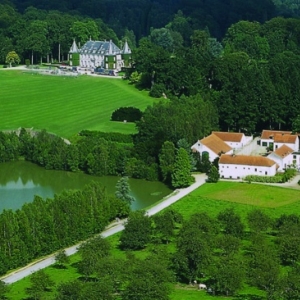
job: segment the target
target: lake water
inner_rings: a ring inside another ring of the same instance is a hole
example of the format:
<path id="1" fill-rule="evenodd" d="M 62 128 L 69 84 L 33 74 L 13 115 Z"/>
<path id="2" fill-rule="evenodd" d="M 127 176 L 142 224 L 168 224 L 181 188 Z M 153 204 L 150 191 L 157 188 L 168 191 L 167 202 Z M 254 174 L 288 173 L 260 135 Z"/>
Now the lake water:
<path id="1" fill-rule="evenodd" d="M 67 172 L 61 171 L 47 170 L 29 162 L 23 161 L 4 163 L 0 164 L 0 212 L 4 209 L 11 209 L 15 210 L 21 208 L 24 203 L 33 201 L 34 195 L 38 195 L 44 198 L 51 198 L 65 189 L 81 189 L 87 184 L 94 180 L 102 183 L 107 189 L 108 193 L 114 194 L 116 184 L 120 177 L 111 176 L 99 177 L 78 173 Z M 135 197 L 136 201 L 132 203 L 132 210 L 142 209 L 153 204 L 172 192 L 170 189 L 160 182 L 153 182 L 135 179 L 130 179 L 129 182 L 131 190 L 131 194 Z"/>

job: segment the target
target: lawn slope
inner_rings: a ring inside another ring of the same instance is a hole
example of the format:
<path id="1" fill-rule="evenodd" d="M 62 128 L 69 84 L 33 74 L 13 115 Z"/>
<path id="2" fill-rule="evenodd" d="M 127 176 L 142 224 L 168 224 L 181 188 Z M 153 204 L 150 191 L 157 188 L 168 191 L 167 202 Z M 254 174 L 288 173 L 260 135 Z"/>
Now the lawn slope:
<path id="1" fill-rule="evenodd" d="M 147 92 L 143 91 L 139 91 L 125 81 L 117 79 L 109 78 L 93 77 L 84 75 L 77 77 L 60 77 L 35 74 L 29 72 L 15 71 L 0 71 L 0 78 L 1 85 L 0 94 L 0 109 L 1 113 L 0 124 L 0 130 L 9 130 L 21 127 L 39 129 L 45 129 L 58 135 L 65 137 L 73 136 L 83 129 L 130 133 L 135 132 L 134 124 L 119 122 L 111 122 L 110 117 L 113 111 L 119 107 L 124 106 L 133 106 L 143 110 L 149 105 L 153 104 L 153 98 L 149 97 Z"/>

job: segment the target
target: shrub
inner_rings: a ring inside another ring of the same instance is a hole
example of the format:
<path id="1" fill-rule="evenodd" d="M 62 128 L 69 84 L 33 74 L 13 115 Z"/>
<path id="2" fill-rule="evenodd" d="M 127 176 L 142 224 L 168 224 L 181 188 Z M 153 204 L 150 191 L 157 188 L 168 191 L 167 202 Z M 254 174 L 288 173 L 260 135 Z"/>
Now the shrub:
<path id="1" fill-rule="evenodd" d="M 125 120 L 129 122 L 133 122 L 138 121 L 140 120 L 142 116 L 142 111 L 141 113 L 140 109 L 133 107 L 120 107 L 112 113 L 111 120 L 114 121 L 123 121 Z"/>
<path id="2" fill-rule="evenodd" d="M 30 60 L 29 59 L 25 59 L 25 65 L 28 67 L 30 64 Z"/>
<path id="3" fill-rule="evenodd" d="M 154 84 L 151 89 L 150 93 L 148 94 L 152 97 L 157 98 L 161 98 L 163 93 L 165 92 L 165 86 L 162 84 Z"/>
<path id="4" fill-rule="evenodd" d="M 92 137 L 102 138 L 108 141 L 116 142 L 121 143 L 133 143 L 133 140 L 132 135 L 114 132 L 105 132 L 95 131 L 83 130 L 79 132 L 79 136 Z"/>

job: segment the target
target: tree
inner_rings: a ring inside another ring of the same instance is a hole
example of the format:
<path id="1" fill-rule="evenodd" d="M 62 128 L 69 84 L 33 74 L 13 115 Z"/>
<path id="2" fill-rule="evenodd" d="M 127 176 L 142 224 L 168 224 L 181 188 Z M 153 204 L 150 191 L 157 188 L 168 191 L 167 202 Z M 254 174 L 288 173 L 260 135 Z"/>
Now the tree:
<path id="1" fill-rule="evenodd" d="M 167 183 L 171 183 L 171 176 L 173 172 L 176 154 L 176 149 L 173 143 L 168 141 L 165 141 L 162 146 L 159 156 L 159 165 L 162 177 L 162 180 Z"/>
<path id="2" fill-rule="evenodd" d="M 151 230 L 151 221 L 149 217 L 145 215 L 144 211 L 135 211 L 131 212 L 127 221 L 124 231 L 122 231 L 120 239 L 121 248 L 125 250 L 134 250 L 143 249 L 150 240 Z"/>
<path id="3" fill-rule="evenodd" d="M 255 233 L 258 233 L 262 231 L 266 231 L 270 226 L 271 225 L 271 221 L 270 217 L 265 214 L 264 212 L 259 209 L 254 209 L 247 214 L 248 225 L 249 225 L 251 231 Z"/>
<path id="4" fill-rule="evenodd" d="M 4 300 L 7 299 L 5 294 L 9 291 L 9 287 L 8 286 L 5 282 L 1 281 L 0 282 L 0 300 Z"/>
<path id="5" fill-rule="evenodd" d="M 155 225 L 155 234 L 156 232 L 158 238 L 160 238 L 168 243 L 171 237 L 173 236 L 175 227 L 174 212 L 170 210 L 163 212 L 162 214 L 154 215 L 153 218 Z"/>
<path id="6" fill-rule="evenodd" d="M 225 296 L 233 295 L 242 288 L 245 277 L 245 272 L 243 268 L 243 264 L 240 258 L 237 256 L 230 255 L 230 256 L 221 257 L 216 263 L 211 272 L 211 280 L 212 282 L 210 286 L 214 293 L 219 293 L 227 295 Z"/>
<path id="7" fill-rule="evenodd" d="M 93 272 L 95 272 L 97 263 L 104 257 L 106 257 L 109 255 L 111 246 L 110 245 L 110 244 L 107 240 L 100 236 L 97 237 L 92 239 L 82 244 L 79 248 L 79 255 L 80 253 L 82 259 L 80 263 L 79 264 L 79 269 L 80 273 L 84 274 L 87 279 Z"/>
<path id="8" fill-rule="evenodd" d="M 186 221 L 183 225 L 179 233 L 177 240 L 177 250 L 174 255 L 173 260 L 173 266 L 178 278 L 181 280 L 187 281 L 190 283 L 198 277 L 201 277 L 201 273 L 205 273 L 212 262 L 212 253 L 214 248 L 216 231 L 215 221 L 204 213 L 193 215 L 190 220 Z"/>
<path id="9" fill-rule="evenodd" d="M 214 183 L 218 182 L 220 177 L 220 175 L 218 169 L 214 166 L 212 166 L 208 174 L 208 177 L 207 182 Z"/>
<path id="10" fill-rule="evenodd" d="M 98 40 L 99 38 L 99 30 L 97 25 L 95 21 L 91 20 L 89 20 L 85 22 L 79 21 L 75 21 L 72 26 L 71 28 L 71 32 L 76 40 L 76 41 L 82 45 L 91 39 L 94 40 Z"/>
<path id="11" fill-rule="evenodd" d="M 268 244 L 263 240 L 259 241 L 256 239 L 253 244 L 252 250 L 250 256 L 248 267 L 248 277 L 252 285 L 262 288 L 267 291 L 272 290 L 278 280 L 280 272 L 280 266 L 277 254 L 273 246 Z"/>
<path id="12" fill-rule="evenodd" d="M 130 194 L 130 186 L 128 182 L 128 177 L 123 176 L 120 180 L 119 179 L 116 185 L 116 189 L 115 196 L 119 199 L 123 201 L 124 201 L 130 205 L 135 201 L 135 198 L 131 195 Z"/>
<path id="13" fill-rule="evenodd" d="M 58 252 L 55 257 L 55 260 L 58 265 L 58 266 L 63 268 L 65 263 L 66 264 L 69 263 L 69 258 L 64 250 L 62 250 Z"/>
<path id="14" fill-rule="evenodd" d="M 173 49 L 173 45 L 174 41 L 173 40 L 172 35 L 169 29 L 165 28 L 162 28 L 158 29 L 153 29 L 150 34 L 150 38 L 151 42 L 157 45 L 162 47 L 167 50 L 170 51 Z"/>
<path id="15" fill-rule="evenodd" d="M 244 225 L 241 220 L 240 216 L 236 213 L 235 212 L 233 208 L 228 208 L 223 211 L 222 211 L 218 214 L 217 219 L 219 220 L 223 227 L 225 234 L 229 234 L 234 236 L 238 238 L 242 237 L 244 233 Z"/>
<path id="16" fill-rule="evenodd" d="M 176 188 L 179 188 L 186 187 L 193 183 L 194 179 L 191 175 L 190 170 L 191 166 L 190 165 L 190 159 L 188 154 L 186 150 L 182 148 L 180 148 L 177 153 L 174 165 L 174 170 L 171 176 L 172 180 L 172 186 Z"/>
<path id="17" fill-rule="evenodd" d="M 19 55 L 14 51 L 12 51 L 7 54 L 5 62 L 8 63 L 9 63 L 10 67 L 12 67 L 12 64 L 18 64 L 20 61 Z"/>
<path id="18" fill-rule="evenodd" d="M 46 274 L 44 270 L 39 270 L 31 275 L 30 278 L 31 285 L 28 289 L 27 287 L 27 292 L 32 298 L 36 300 L 43 299 L 44 297 L 44 293 L 50 289 L 54 284 L 54 282 L 50 279 L 50 275 Z"/>
<path id="19" fill-rule="evenodd" d="M 173 280 L 172 274 L 168 268 L 168 264 L 169 262 L 166 258 L 166 254 L 162 252 L 162 255 L 151 255 L 144 260 L 136 261 L 136 262 L 130 275 L 129 276 L 129 280 L 124 289 L 122 293 L 122 299 L 127 300 L 151 300 L 155 299 L 160 300 L 168 300 L 170 292 L 170 284 Z"/>

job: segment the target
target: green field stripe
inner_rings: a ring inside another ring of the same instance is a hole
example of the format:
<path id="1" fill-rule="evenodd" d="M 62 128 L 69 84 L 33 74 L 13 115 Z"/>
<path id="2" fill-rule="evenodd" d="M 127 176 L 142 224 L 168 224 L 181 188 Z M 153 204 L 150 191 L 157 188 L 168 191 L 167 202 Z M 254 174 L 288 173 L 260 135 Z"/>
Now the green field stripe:
<path id="1" fill-rule="evenodd" d="M 0 72 L 0 80 L 5 88 L 0 90 L 0 112 L 2 116 L 0 120 L 0 129 L 9 129 L 23 127 L 45 128 L 50 131 L 65 136 L 71 136 L 83 129 L 98 129 L 108 131 L 112 130 L 119 132 L 136 132 L 135 126 L 131 126 L 123 127 L 124 124 L 110 123 L 110 118 L 113 111 L 122 106 L 132 106 L 137 107 L 143 110 L 149 105 L 153 104 L 153 99 L 149 97 L 147 91 L 139 91 L 125 81 L 116 79 L 81 76 L 77 78 L 67 78 L 51 76 L 34 75 L 13 71 Z"/>

